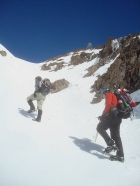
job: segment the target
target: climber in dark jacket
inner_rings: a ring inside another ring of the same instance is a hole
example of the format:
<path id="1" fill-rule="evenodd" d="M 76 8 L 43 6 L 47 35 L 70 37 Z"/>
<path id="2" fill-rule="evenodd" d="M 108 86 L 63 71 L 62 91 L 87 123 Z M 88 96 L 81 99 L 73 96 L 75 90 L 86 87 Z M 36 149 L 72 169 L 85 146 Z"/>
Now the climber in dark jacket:
<path id="1" fill-rule="evenodd" d="M 35 121 L 39 122 L 41 121 L 42 113 L 42 107 L 47 95 L 51 92 L 54 92 L 55 88 L 51 83 L 50 80 L 45 78 L 42 82 L 40 78 L 39 80 L 41 81 L 39 83 L 37 80 L 37 76 L 36 78 L 35 81 L 36 79 L 35 89 L 34 93 L 27 97 L 27 101 L 30 107 L 30 109 L 26 112 L 30 113 L 36 111 L 35 107 L 32 101 L 36 100 L 37 102 L 38 115 L 36 119 L 32 119 Z"/>
<path id="2" fill-rule="evenodd" d="M 117 152 L 115 156 L 111 156 L 110 159 L 110 160 L 115 161 L 119 161 L 123 162 L 124 160 L 124 155 L 122 143 L 120 135 L 120 125 L 122 121 L 122 120 L 118 114 L 117 110 L 117 106 L 118 102 L 116 97 L 115 94 L 111 93 L 108 88 L 105 88 L 101 90 L 101 94 L 103 98 L 104 100 L 105 98 L 105 107 L 103 111 L 102 116 L 97 117 L 100 121 L 97 127 L 97 130 L 99 134 L 103 137 L 108 147 L 106 148 L 104 152 L 107 153 L 109 153 L 114 150 L 114 151 L 116 150 Z M 110 129 L 110 132 L 111 138 L 106 131 L 108 129 Z"/>

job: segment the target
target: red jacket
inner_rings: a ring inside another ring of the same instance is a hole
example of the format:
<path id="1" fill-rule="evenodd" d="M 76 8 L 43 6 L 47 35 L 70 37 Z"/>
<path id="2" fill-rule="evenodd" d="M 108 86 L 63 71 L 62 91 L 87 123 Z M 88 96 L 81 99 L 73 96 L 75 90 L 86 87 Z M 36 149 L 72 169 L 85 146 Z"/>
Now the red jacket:
<path id="1" fill-rule="evenodd" d="M 106 94 L 105 103 L 105 107 L 103 113 L 104 114 L 108 113 L 110 110 L 112 108 L 117 106 L 118 102 L 116 97 L 113 93 L 109 92 L 107 93 Z"/>

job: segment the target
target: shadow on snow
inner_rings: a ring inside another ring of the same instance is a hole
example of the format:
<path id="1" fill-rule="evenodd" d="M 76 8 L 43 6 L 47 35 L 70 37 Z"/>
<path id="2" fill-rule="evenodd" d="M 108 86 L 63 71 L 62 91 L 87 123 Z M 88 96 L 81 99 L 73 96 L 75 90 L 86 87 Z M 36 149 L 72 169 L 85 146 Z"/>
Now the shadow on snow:
<path id="1" fill-rule="evenodd" d="M 140 113 L 139 115 L 140 111 L 140 105 L 136 106 L 138 107 L 133 108 L 133 111 L 134 119 L 140 119 Z M 133 117 L 132 116 L 132 118 L 133 118 Z"/>
<path id="2" fill-rule="evenodd" d="M 75 137 L 70 136 L 71 139 L 73 139 L 73 143 L 77 146 L 82 150 L 86 152 L 92 154 L 90 155 L 94 155 L 96 156 L 100 159 L 107 159 L 109 158 L 102 154 L 102 153 L 104 149 L 104 147 L 95 143 L 88 139 L 87 138 L 79 139 Z"/>
<path id="3" fill-rule="evenodd" d="M 19 108 L 18 109 L 19 113 L 23 116 L 29 118 L 35 118 L 37 114 L 37 112 L 31 113 L 29 113 L 23 109 Z"/>

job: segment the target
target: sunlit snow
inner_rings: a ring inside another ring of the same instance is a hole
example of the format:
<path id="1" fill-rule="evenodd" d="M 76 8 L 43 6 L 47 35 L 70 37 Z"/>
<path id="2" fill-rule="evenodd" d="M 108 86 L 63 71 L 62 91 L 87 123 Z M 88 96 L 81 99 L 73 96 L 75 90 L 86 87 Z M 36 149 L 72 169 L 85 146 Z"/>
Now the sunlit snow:
<path id="1" fill-rule="evenodd" d="M 124 149 L 125 159 L 124 163 L 108 161 L 108 155 L 104 155 L 102 151 L 106 146 L 105 142 L 99 134 L 95 143 L 96 127 L 98 123 L 97 116 L 101 115 L 104 107 L 104 99 L 98 104 L 90 104 L 94 94 L 90 94 L 90 88 L 94 83 L 97 78 L 96 75 L 85 78 L 82 77 L 88 72 L 84 71 L 89 67 L 94 64 L 94 61 L 78 65 L 74 67 L 67 66 L 61 70 L 56 72 L 40 71 L 41 64 L 35 64 L 16 58 L 0 44 L 0 50 L 5 50 L 8 56 L 4 57 L 0 54 L 0 105 L 1 103 L 0 115 L 0 186 L 140 186 L 140 124 L 140 104 L 134 110 L 134 116 L 132 120 L 128 119 L 123 121 L 121 127 L 121 135 Z M 34 92 L 34 78 L 39 75 L 43 78 L 48 78 L 53 82 L 56 80 L 64 78 L 71 83 L 68 88 L 60 92 L 48 95 L 43 106 L 43 114 L 41 124 L 31 120 L 36 117 L 37 113 L 30 114 L 26 112 L 29 108 L 25 98 Z M 112 61 L 99 69 L 95 74 L 101 74 L 105 73 L 107 69 L 113 61 Z M 131 95 L 134 101 L 140 101 L 140 89 Z M 68 55 L 66 59 L 69 61 Z"/>

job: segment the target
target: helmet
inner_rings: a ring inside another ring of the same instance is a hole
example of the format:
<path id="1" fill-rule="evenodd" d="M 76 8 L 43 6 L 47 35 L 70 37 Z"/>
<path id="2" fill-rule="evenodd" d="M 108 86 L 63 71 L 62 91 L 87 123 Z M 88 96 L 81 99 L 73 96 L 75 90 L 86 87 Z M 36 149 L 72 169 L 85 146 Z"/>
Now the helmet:
<path id="1" fill-rule="evenodd" d="M 107 92 L 109 92 L 109 88 L 102 88 L 101 90 L 100 88 L 100 93 L 101 95 Z"/>

